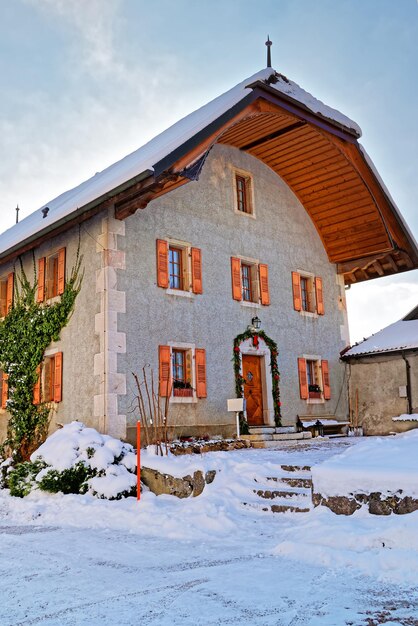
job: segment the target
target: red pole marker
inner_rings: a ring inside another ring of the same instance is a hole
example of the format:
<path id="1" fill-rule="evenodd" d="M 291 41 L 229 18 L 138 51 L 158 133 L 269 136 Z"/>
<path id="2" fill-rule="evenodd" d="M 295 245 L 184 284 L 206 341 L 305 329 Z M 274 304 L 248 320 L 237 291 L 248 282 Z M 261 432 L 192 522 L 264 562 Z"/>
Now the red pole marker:
<path id="1" fill-rule="evenodd" d="M 140 479 L 140 473 L 141 475 L 140 468 L 141 468 L 140 461 L 141 439 L 141 425 L 139 420 L 137 423 L 137 500 L 139 501 L 141 496 Z"/>

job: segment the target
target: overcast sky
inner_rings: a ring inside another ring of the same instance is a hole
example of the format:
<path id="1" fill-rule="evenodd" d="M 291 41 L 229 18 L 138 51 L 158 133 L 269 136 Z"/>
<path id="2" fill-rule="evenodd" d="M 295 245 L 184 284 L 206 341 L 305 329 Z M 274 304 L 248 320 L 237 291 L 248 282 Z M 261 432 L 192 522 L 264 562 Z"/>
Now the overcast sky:
<path id="1" fill-rule="evenodd" d="M 132 151 L 171 124 L 266 65 L 265 43 L 267 32 L 273 42 L 273 67 L 359 123 L 363 131 L 363 142 L 416 238 L 418 233 L 418 78 L 418 0 L 221 0 L 28 0 L 0 0 L 0 68 L 1 84 L 0 115 L 0 231 L 14 224 L 16 203 L 21 209 L 20 218 Z M 364 337 L 406 314 L 418 301 L 418 271 L 377 280 L 350 288 L 348 296 L 352 341 Z"/>

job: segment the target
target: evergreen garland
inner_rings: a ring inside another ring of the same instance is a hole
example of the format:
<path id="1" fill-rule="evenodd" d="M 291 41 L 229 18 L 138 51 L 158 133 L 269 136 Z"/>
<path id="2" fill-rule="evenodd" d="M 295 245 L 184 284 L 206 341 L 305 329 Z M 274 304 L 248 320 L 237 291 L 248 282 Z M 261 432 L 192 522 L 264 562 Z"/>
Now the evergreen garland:
<path id="1" fill-rule="evenodd" d="M 261 337 L 270 350 L 270 364 L 272 379 L 272 391 L 275 423 L 276 427 L 281 426 L 281 408 L 279 384 L 280 380 L 280 373 L 278 367 L 278 347 L 276 343 L 266 335 L 264 331 L 250 328 L 243 333 L 234 338 L 233 359 L 235 379 L 235 389 L 237 398 L 244 397 L 244 387 L 245 380 L 241 374 L 241 359 L 240 344 L 247 339 L 253 339 L 254 344 Z"/>
<path id="2" fill-rule="evenodd" d="M 82 277 L 80 273 L 81 259 L 78 248 L 75 264 L 65 285 L 63 294 L 59 296 L 59 300 L 50 304 L 38 303 L 36 299 L 37 283 L 35 260 L 34 265 L 35 280 L 32 286 L 28 280 L 20 260 L 21 271 L 15 282 L 15 290 L 13 306 L 4 319 L 0 321 L 0 367 L 7 376 L 9 395 L 6 406 L 10 416 L 8 424 L 7 437 L 0 451 L 13 455 L 15 462 L 26 461 L 30 455 L 46 438 L 51 410 L 50 403 L 33 404 L 33 388 L 38 379 L 38 367 L 41 363 L 46 349 L 52 341 L 58 341 L 61 331 L 67 324 L 73 309 L 76 297 L 80 290 Z"/>

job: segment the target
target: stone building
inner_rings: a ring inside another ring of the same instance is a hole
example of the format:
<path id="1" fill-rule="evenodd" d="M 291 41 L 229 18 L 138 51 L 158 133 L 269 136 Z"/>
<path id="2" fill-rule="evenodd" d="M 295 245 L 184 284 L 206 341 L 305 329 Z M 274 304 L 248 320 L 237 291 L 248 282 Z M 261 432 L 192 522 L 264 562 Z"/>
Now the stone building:
<path id="1" fill-rule="evenodd" d="M 402 432 L 418 427 L 418 305 L 408 315 L 354 346 L 343 354 L 342 359 L 349 365 L 349 385 L 350 403 L 353 423 L 357 422 L 366 435 L 383 435 Z"/>
<path id="2" fill-rule="evenodd" d="M 59 296 L 79 249 L 83 256 L 84 278 L 72 318 L 58 341 L 47 349 L 40 377 L 42 400 L 51 402 L 55 410 L 53 423 L 78 419 L 102 431 L 125 439 L 136 422 L 134 373 L 149 365 L 158 380 L 160 396 L 169 395 L 169 422 L 175 434 L 234 434 L 234 415 L 227 412 L 227 399 L 245 393 L 249 424 L 265 426 L 294 425 L 297 415 L 329 415 L 345 420 L 347 413 L 344 368 L 338 355 L 349 342 L 345 300 L 345 285 L 418 267 L 417 245 L 358 139 L 362 132 L 353 121 L 319 101 L 269 66 L 183 119 L 132 154 L 45 205 L 0 236 L 0 272 L 3 316 L 13 304 L 13 286 L 21 259 L 27 274 L 38 282 L 38 300 L 47 304 Z M 4 436 L 7 423 L 7 380 L 4 376 L 0 425 L 0 437 Z M 259 332 L 246 332 L 250 326 L 261 323 Z"/>

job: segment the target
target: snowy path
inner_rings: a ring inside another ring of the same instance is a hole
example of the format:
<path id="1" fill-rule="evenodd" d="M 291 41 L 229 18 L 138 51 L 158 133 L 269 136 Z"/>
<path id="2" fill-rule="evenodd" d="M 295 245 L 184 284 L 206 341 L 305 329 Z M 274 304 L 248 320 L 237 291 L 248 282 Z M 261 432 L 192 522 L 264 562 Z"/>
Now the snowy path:
<path id="1" fill-rule="evenodd" d="M 392 617 L 399 616 L 398 624 L 418 624 L 417 612 L 418 593 L 374 583 L 366 578 L 342 571 L 338 574 L 325 568 L 303 565 L 267 554 L 262 550 L 256 554 L 246 551 L 245 544 L 224 550 L 218 546 L 152 539 L 106 531 L 6 526 L 0 527 L 2 549 L 0 622 L 2 626 L 59 625 L 89 624 L 93 625 L 172 624 L 249 624 L 253 625 L 314 626 L 362 625 L 380 623 L 366 620 L 388 610 Z"/>
<path id="2" fill-rule="evenodd" d="M 338 451 L 337 444 L 321 445 L 277 451 L 253 451 L 203 457 L 201 462 L 210 464 L 216 458 L 222 459 L 222 472 L 200 497 L 185 501 L 146 494 L 139 505 L 134 499 L 117 502 L 100 501 L 86 496 L 36 496 L 23 499 L 0 495 L 0 625 L 82 626 L 184 625 L 247 624 L 253 626 L 374 626 L 378 624 L 418 626 L 418 544 L 418 514 L 380 518 L 361 513 L 350 518 L 336 516 L 326 510 L 316 510 L 306 514 L 271 514 L 248 509 L 240 504 L 246 480 L 257 467 L 266 472 L 279 463 L 312 463 Z"/>

